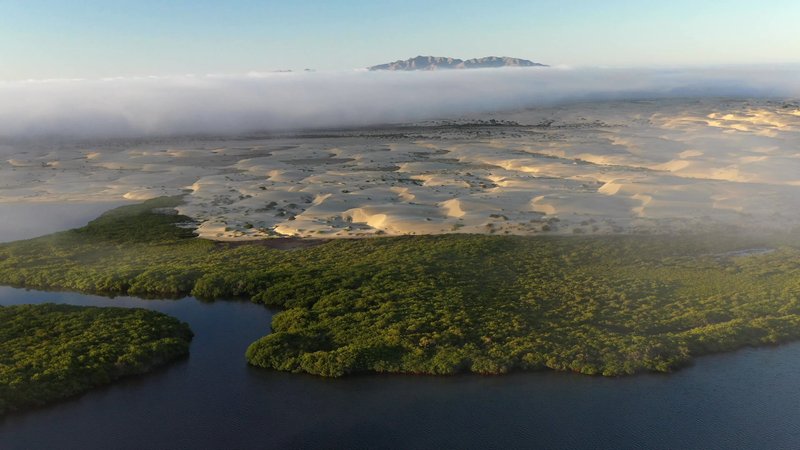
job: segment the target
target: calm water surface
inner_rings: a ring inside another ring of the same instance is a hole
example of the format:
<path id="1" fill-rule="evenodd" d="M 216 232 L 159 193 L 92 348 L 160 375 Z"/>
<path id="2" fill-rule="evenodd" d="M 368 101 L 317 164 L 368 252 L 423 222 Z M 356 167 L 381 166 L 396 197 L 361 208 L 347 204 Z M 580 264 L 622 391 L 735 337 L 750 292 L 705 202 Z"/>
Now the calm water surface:
<path id="1" fill-rule="evenodd" d="M 140 307 L 166 312 L 189 323 L 195 333 L 190 357 L 151 374 L 122 381 L 52 406 L 0 419 L 0 449 L 145 448 L 149 449 L 212 448 L 237 449 L 262 448 L 512 448 L 798 448 L 800 444 L 800 344 L 747 350 L 699 359 L 696 365 L 670 375 L 646 375 L 615 379 L 546 372 L 490 377 L 361 376 L 335 380 L 249 368 L 243 356 L 248 343 L 269 332 L 270 310 L 247 302 L 202 303 L 191 298 L 179 300 L 142 300 L 124 297 L 113 299 L 69 293 L 56 293 L 0 288 L 0 305 L 49 302 Z"/>
<path id="2" fill-rule="evenodd" d="M 27 239 L 55 232 L 82 226 L 106 211 L 115 207 L 133 203 L 129 201 L 120 200 L 96 203 L 82 203 L 78 202 L 68 203 L 0 203 L 0 242 L 7 242 L 16 240 Z"/>

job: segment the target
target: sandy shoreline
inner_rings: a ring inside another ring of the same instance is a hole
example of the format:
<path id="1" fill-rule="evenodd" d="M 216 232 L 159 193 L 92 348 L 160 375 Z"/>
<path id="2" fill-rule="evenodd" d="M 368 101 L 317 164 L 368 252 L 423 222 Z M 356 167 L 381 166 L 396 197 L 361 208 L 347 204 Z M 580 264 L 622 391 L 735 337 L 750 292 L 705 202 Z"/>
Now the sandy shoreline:
<path id="1" fill-rule="evenodd" d="M 276 237 L 329 238 L 464 232 L 520 235 L 648 232 L 654 230 L 696 230 L 723 224 L 746 228 L 783 228 L 800 223 L 800 105 L 787 101 L 750 100 L 672 100 L 581 104 L 502 113 L 404 126 L 260 138 L 101 143 L 29 147 L 22 145 L 6 146 L 0 169 L 0 203 L 133 200 L 185 193 L 187 202 L 179 211 L 199 221 L 201 237 L 222 240 L 243 240 Z"/>

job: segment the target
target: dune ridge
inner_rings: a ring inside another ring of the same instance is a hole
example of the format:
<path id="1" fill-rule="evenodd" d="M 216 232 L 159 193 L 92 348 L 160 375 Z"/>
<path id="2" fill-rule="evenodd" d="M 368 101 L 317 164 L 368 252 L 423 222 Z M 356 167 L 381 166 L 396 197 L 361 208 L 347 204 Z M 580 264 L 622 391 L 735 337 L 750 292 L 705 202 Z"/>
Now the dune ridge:
<path id="1" fill-rule="evenodd" d="M 0 202 L 90 201 L 120 199 L 140 200 L 165 195 L 186 195 L 180 213 L 196 219 L 200 235 L 209 239 L 234 240 L 290 236 L 335 238 L 386 235 L 458 233 L 528 234 L 551 233 L 616 233 L 695 230 L 710 226 L 727 225 L 754 229 L 794 226 L 800 218 L 800 117 L 796 103 L 772 100 L 684 100 L 598 102 L 461 117 L 457 119 L 366 129 L 233 139 L 86 142 L 52 146 L 18 143 L 0 166 Z"/>

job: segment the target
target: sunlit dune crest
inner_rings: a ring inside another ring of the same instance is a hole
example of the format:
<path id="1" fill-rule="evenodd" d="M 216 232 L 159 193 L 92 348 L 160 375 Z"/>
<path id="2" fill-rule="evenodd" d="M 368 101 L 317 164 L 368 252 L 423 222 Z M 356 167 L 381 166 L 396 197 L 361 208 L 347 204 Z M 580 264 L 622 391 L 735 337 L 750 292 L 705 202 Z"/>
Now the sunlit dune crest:
<path id="1" fill-rule="evenodd" d="M 285 236 L 329 238 L 451 233 L 530 234 L 617 233 L 674 230 L 700 230 L 721 224 L 763 228 L 785 227 L 800 220 L 800 117 L 790 102 L 766 100 L 677 100 L 596 102 L 461 117 L 456 120 L 352 130 L 313 132 L 238 139 L 98 142 L 43 149 L 20 146 L 11 149 L 0 169 L 0 200 L 7 201 L 141 200 L 163 195 L 186 195 L 180 212 L 198 220 L 200 236 L 213 239 L 255 239 Z"/>

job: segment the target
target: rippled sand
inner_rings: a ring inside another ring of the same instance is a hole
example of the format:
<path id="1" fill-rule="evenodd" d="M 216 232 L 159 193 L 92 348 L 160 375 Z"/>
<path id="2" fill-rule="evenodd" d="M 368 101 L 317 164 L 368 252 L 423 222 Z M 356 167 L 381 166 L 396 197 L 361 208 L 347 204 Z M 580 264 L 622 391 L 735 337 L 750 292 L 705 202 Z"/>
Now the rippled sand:
<path id="1" fill-rule="evenodd" d="M 215 239 L 245 239 L 271 236 L 342 237 L 462 232 L 508 234 L 568 233 L 612 233 L 701 230 L 724 225 L 752 228 L 784 228 L 800 222 L 800 104 L 789 101 L 670 100 L 666 101 L 579 104 L 393 127 L 231 139 L 178 139 L 155 141 L 54 144 L 36 143 L 5 145 L 1 151 L 7 161 L 0 165 L 0 202 L 138 200 L 163 195 L 188 194 L 181 212 L 198 220 L 202 236 Z"/>

